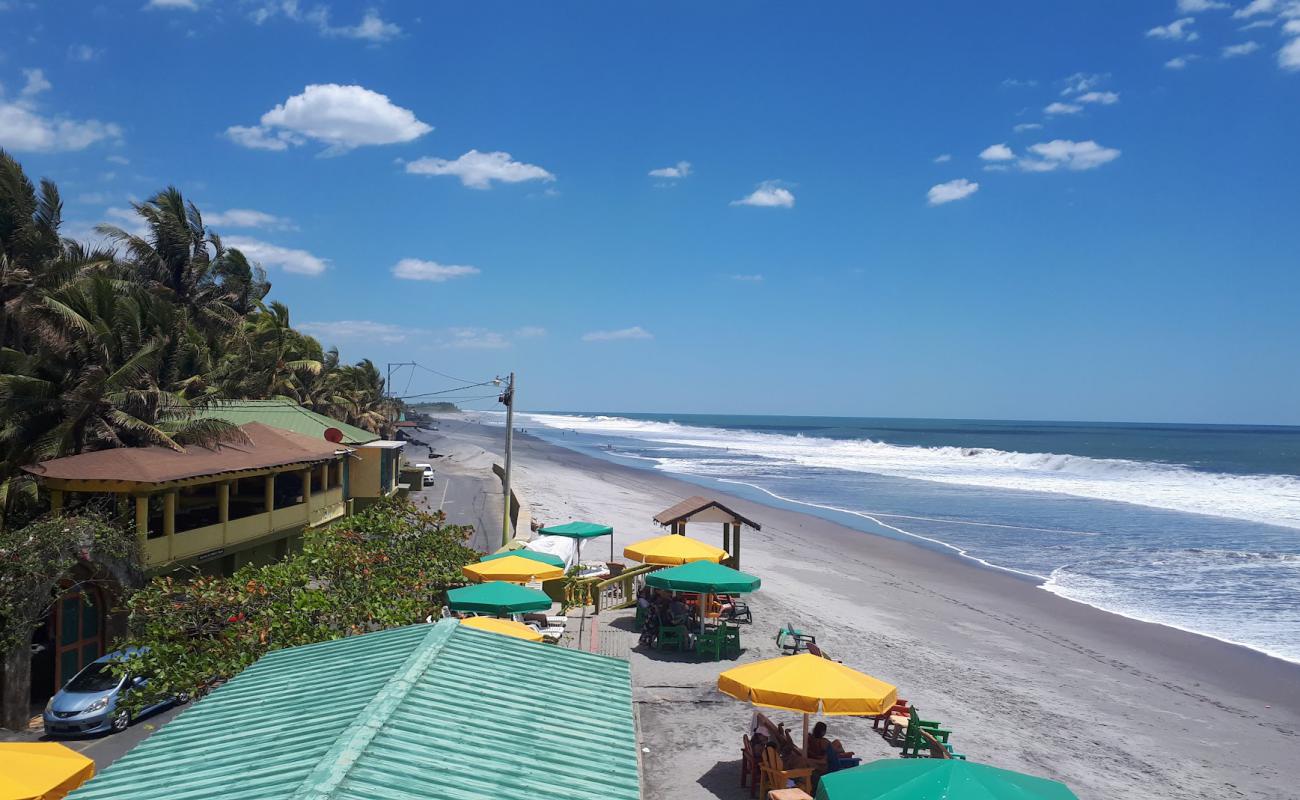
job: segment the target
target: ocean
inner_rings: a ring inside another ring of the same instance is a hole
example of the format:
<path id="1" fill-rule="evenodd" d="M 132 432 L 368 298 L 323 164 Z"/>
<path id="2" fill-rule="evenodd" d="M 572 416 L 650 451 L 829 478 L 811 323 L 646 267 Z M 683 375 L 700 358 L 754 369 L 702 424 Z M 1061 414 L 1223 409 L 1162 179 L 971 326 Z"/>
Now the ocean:
<path id="1" fill-rule="evenodd" d="M 631 465 L 658 470 L 757 500 L 819 514 L 869 533 L 910 540 L 1035 580 L 1045 591 L 1121 615 L 1200 633 L 1300 664 L 1300 428 L 1292 427 L 607 413 L 534 413 L 517 415 L 517 427 L 553 443 Z"/>

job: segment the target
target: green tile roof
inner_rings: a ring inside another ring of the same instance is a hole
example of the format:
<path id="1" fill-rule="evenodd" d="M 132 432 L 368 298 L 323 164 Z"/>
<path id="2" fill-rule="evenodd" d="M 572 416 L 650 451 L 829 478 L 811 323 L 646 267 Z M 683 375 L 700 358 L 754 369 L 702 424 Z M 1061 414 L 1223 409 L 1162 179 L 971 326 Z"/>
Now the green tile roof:
<path id="1" fill-rule="evenodd" d="M 462 627 L 453 619 L 419 625 L 272 652 L 186 711 L 69 797 L 73 800 L 202 800 L 239 797 L 243 800 L 414 800 L 426 798 L 524 800 L 632 800 L 640 796 L 629 665 L 624 661 Z"/>
<path id="2" fill-rule="evenodd" d="M 323 438 L 325 429 L 332 427 L 343 432 L 342 444 L 355 445 L 376 441 L 382 438 L 377 434 L 309 410 L 291 401 L 290 400 L 235 400 L 221 401 L 199 412 L 197 417 L 223 419 L 238 425 L 255 422 L 317 438 Z"/>

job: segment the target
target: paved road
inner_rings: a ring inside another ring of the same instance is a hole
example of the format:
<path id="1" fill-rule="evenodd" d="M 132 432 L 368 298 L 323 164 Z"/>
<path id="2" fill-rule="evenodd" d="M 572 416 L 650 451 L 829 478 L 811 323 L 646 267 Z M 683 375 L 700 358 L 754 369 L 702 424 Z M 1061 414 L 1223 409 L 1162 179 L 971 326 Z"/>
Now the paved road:
<path id="1" fill-rule="evenodd" d="M 441 459 L 426 459 L 425 454 L 431 443 L 438 453 L 440 437 L 437 433 L 422 430 L 417 432 L 406 456 L 407 460 L 416 463 L 431 463 L 435 470 L 435 485 L 411 492 L 411 500 L 423 508 L 444 511 L 450 524 L 473 526 L 475 532 L 468 544 L 478 550 L 490 552 L 499 548 L 501 535 L 502 495 L 500 481 L 489 469 L 460 470 L 456 466 Z"/>
<path id="2" fill-rule="evenodd" d="M 180 706 L 166 709 L 136 722 L 124 732 L 90 737 L 49 739 L 43 736 L 40 729 L 20 733 L 5 731 L 0 734 L 0 741 L 57 741 L 91 758 L 95 763 L 96 773 L 100 772 L 170 721 L 189 706 Z"/>

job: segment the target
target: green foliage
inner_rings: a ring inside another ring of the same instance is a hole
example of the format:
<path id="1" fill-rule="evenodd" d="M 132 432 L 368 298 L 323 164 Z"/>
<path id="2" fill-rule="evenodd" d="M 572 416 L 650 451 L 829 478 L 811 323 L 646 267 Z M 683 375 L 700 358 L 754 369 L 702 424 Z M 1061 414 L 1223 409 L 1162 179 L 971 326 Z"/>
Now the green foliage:
<path id="1" fill-rule="evenodd" d="M 327 527 L 306 532 L 301 551 L 271 565 L 242 567 L 230 578 L 195 577 L 184 581 L 171 576 L 157 578 L 129 599 L 129 644 L 148 649 L 123 667 L 123 671 L 152 675 L 148 695 L 130 699 L 137 708 L 155 699 L 183 692 L 199 695 L 213 682 L 233 676 L 269 651 L 420 622 L 440 611 L 447 589 L 464 583 L 461 567 L 478 559 L 478 554 L 465 544 L 471 529 L 445 524 L 443 515 L 423 513 L 407 501 L 390 500 Z"/>
<path id="2" fill-rule="evenodd" d="M 77 516 L 46 516 L 20 529 L 0 529 L 0 653 L 30 643 L 33 631 L 56 600 L 58 584 L 80 563 L 117 564 L 126 572 L 138 568 L 140 561 L 137 541 L 134 534 L 96 515 L 84 514 Z M 108 579 L 97 567 L 87 570 L 86 583 Z"/>
<path id="3" fill-rule="evenodd" d="M 373 363 L 341 364 L 336 350 L 324 351 L 318 341 L 291 328 L 287 306 L 265 300 L 270 288 L 265 272 L 204 224 L 200 211 L 172 187 L 133 207 L 145 230 L 140 236 L 109 225 L 99 229 L 115 246 L 93 251 L 60 235 L 61 200 L 53 182 L 31 183 L 16 160 L 0 149 L 0 524 L 18 525 L 40 512 L 32 482 L 19 468 L 37 461 L 101 448 L 150 445 L 169 447 L 245 440 L 237 428 L 221 421 L 195 419 L 196 408 L 215 399 L 288 397 L 319 412 L 388 436 L 399 409 L 384 394 L 384 383 Z"/>

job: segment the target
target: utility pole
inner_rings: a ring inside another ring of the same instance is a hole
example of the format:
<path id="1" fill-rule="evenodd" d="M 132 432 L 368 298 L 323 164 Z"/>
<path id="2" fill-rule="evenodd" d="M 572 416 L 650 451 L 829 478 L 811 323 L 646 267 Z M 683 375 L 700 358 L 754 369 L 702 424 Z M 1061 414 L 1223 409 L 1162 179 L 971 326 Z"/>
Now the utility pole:
<path id="1" fill-rule="evenodd" d="M 504 391 L 499 397 L 499 401 L 505 405 L 507 410 L 503 484 L 504 500 L 502 539 L 502 547 L 506 546 L 510 541 L 512 532 L 511 525 L 511 476 L 515 374 L 511 371 Z"/>
<path id="2" fill-rule="evenodd" d="M 387 371 L 385 386 L 385 393 L 390 401 L 385 412 L 385 417 L 389 424 L 383 435 L 389 438 L 395 436 L 397 417 L 397 403 L 393 402 L 396 397 L 392 387 L 392 375 L 394 367 L 409 366 L 413 368 L 418 365 L 413 362 L 390 362 L 386 363 Z"/>

